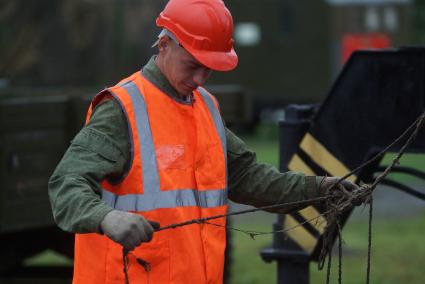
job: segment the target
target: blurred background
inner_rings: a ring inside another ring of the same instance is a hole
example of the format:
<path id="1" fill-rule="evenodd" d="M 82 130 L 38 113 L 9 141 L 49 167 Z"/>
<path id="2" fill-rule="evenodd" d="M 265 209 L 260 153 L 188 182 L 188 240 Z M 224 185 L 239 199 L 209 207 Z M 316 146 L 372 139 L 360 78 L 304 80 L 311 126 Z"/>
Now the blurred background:
<path id="1" fill-rule="evenodd" d="M 422 44 L 425 40 L 425 1 L 395 0 L 388 1 L 344 0 L 315 1 L 267 0 L 261 1 L 227 0 L 226 4 L 233 14 L 235 27 L 234 35 L 240 62 L 236 70 L 223 73 L 215 72 L 208 83 L 227 87 L 219 89 L 218 95 L 223 92 L 233 93 L 223 97 L 223 106 L 227 123 L 240 124 L 255 123 L 269 112 L 290 103 L 309 103 L 322 101 L 326 96 L 331 84 L 352 52 L 361 48 L 381 48 Z M 156 51 L 151 46 L 159 32 L 155 24 L 156 17 L 167 1 L 149 0 L 130 0 L 22 1 L 1 1 L 0 24 L 0 77 L 1 87 L 60 88 L 91 88 L 95 91 L 106 86 L 113 85 L 123 77 L 141 68 Z"/>
<path id="2" fill-rule="evenodd" d="M 54 227 L 46 194 L 48 179 L 70 141 L 81 126 L 91 97 L 106 86 L 110 86 L 142 67 L 156 51 L 152 46 L 160 30 L 155 26 L 155 19 L 167 1 L 161 0 L 0 0 L 0 174 L 4 182 L 0 190 L 0 238 L 4 246 L 0 250 L 0 283 L 69 283 L 72 264 L 72 235 L 64 234 Z M 257 152 L 260 161 L 279 166 L 278 121 L 284 117 L 284 107 L 290 104 L 319 104 L 325 100 L 341 70 L 353 52 L 360 49 L 376 49 L 425 45 L 425 0 L 224 0 L 234 19 L 234 37 L 240 64 L 233 72 L 213 73 L 206 87 L 219 99 L 222 113 L 228 126 L 243 138 L 250 147 Z M 383 188 L 376 192 L 376 214 L 372 266 L 372 283 L 424 283 L 425 247 L 422 234 L 425 230 L 425 209 L 423 201 L 392 189 Z M 276 265 L 263 262 L 258 252 L 272 243 L 272 235 L 262 236 L 254 240 L 235 232 L 232 236 L 229 283 L 276 283 Z M 344 228 L 344 283 L 362 283 L 365 276 L 367 240 L 367 210 L 357 209 Z M 273 214 L 262 213 L 232 219 L 233 226 L 260 231 L 271 231 L 276 218 Z M 419 170 L 425 168 L 425 155 L 406 155 L 402 162 Z M 394 179 L 418 188 L 424 188 L 424 181 L 395 174 Z M 317 271 L 316 263 L 311 263 L 311 283 L 324 283 L 326 273 Z M 387 164 L 393 156 L 387 155 L 381 163 Z M 233 204 L 235 210 L 246 208 Z"/>

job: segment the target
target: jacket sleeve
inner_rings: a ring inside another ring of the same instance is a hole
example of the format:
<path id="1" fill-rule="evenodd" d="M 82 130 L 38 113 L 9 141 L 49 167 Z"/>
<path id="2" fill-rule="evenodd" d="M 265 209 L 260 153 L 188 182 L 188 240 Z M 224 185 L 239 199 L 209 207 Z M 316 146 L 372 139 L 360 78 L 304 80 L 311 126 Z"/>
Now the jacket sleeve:
<path id="1" fill-rule="evenodd" d="M 228 167 L 229 199 L 235 202 L 251 205 L 257 207 L 289 202 L 300 201 L 320 196 L 320 192 L 317 183 L 318 178 L 313 176 L 307 176 L 298 172 L 290 172 L 281 173 L 274 167 L 270 165 L 257 162 L 255 153 L 248 148 L 242 140 L 226 128 Z M 273 212 L 285 213 L 292 210 L 300 209 L 303 207 L 295 206 L 272 211 Z"/>
<path id="2" fill-rule="evenodd" d="M 55 221 L 61 229 L 69 232 L 80 233 L 86 233 L 99 232 L 99 225 L 103 217 L 113 209 L 100 199 L 101 190 L 100 181 L 107 177 L 119 176 L 124 170 L 128 155 L 129 143 L 127 125 L 118 103 L 113 98 L 100 103 L 95 109 L 88 124 L 77 134 L 49 180 L 49 196 Z"/>

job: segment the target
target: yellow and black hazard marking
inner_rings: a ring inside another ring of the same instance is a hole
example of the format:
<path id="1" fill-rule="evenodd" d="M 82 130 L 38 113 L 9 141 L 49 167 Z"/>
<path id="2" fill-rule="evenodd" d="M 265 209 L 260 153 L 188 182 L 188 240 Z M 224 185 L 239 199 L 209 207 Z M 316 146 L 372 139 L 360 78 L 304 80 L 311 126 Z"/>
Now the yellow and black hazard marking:
<path id="1" fill-rule="evenodd" d="M 294 171 L 303 171 L 306 175 L 333 176 L 342 176 L 351 171 L 317 140 L 309 133 L 307 133 L 300 144 L 300 148 L 289 163 L 288 168 Z M 354 175 L 348 178 L 348 180 L 354 181 L 358 178 Z"/>
<path id="2" fill-rule="evenodd" d="M 350 171 L 348 167 L 334 155 L 321 143 L 311 134 L 307 133 L 301 142 L 299 148 L 290 161 L 287 168 L 292 171 L 299 171 L 311 176 L 342 176 Z M 286 215 L 284 222 L 284 229 L 288 230 L 286 234 L 290 239 L 305 251 L 314 256 L 327 224 L 326 219 L 320 215 L 325 210 L 319 206 L 311 206 L 292 214 Z M 352 175 L 349 180 L 354 181 L 358 178 Z"/>
<path id="3" fill-rule="evenodd" d="M 312 176 L 343 176 L 374 156 L 392 142 L 416 120 L 424 112 L 424 64 L 423 59 L 425 50 L 392 50 L 382 51 L 361 51 L 354 53 L 333 85 L 327 97 L 318 108 L 305 106 L 294 106 L 286 108 L 285 119 L 281 124 L 281 170 L 299 171 Z M 326 225 L 326 220 L 314 217 L 324 212 L 319 204 L 293 214 L 278 217 L 288 238 L 284 238 L 284 248 L 290 250 L 302 249 L 310 255 L 310 260 L 317 260 L 318 251 Z M 351 182 L 361 180 L 368 182 L 374 180 L 374 175 L 379 171 L 380 157 L 358 171 L 357 176 L 348 177 Z M 411 151 L 424 152 L 425 131 L 421 131 L 410 147 Z M 346 212 L 341 218 L 341 226 L 346 221 L 351 212 Z M 398 151 L 399 144 L 390 150 Z M 288 230 L 292 227 L 298 227 L 293 230 Z"/>

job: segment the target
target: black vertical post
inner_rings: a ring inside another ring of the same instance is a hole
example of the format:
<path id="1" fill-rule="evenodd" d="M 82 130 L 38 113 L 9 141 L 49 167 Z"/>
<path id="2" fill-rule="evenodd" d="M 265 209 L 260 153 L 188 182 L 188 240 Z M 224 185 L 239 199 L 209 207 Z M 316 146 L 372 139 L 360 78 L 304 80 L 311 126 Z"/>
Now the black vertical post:
<path id="1" fill-rule="evenodd" d="M 306 252 L 295 242 L 287 238 L 284 233 L 275 233 L 273 236 L 273 242 L 272 247 L 263 249 L 260 254 L 264 261 L 269 262 L 276 260 L 278 269 L 277 274 L 277 284 L 309 284 L 309 261 L 310 255 Z M 290 105 L 285 110 L 285 119 L 279 122 L 280 158 L 279 157 L 280 171 L 284 172 L 288 170 L 288 164 L 293 154 L 297 151 L 299 142 L 307 131 L 310 125 L 310 119 L 314 113 L 316 108 L 314 105 Z M 276 221 L 273 225 L 274 231 L 282 230 L 284 225 L 285 215 L 279 214 Z"/>

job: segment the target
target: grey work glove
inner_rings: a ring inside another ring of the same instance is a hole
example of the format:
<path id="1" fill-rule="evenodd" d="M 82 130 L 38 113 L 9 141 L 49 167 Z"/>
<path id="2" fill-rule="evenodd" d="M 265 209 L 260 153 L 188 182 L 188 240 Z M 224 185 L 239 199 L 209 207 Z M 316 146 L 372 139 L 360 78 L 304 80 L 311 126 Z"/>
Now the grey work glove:
<path id="1" fill-rule="evenodd" d="M 359 186 L 352 182 L 348 180 L 343 180 L 339 185 L 339 186 L 334 187 L 334 184 L 337 183 L 340 178 L 338 177 L 324 177 L 320 184 L 320 191 L 324 194 L 333 194 L 337 199 L 339 196 L 343 196 L 344 193 L 340 192 L 342 194 L 338 194 L 338 192 L 344 189 L 348 192 L 351 193 L 355 194 L 362 190 Z M 358 198 L 354 198 L 352 203 L 353 205 L 358 206 L 365 202 L 367 200 L 362 196 Z"/>
<path id="2" fill-rule="evenodd" d="M 141 244 L 143 242 L 149 242 L 152 238 L 154 230 L 159 228 L 159 223 L 146 220 L 143 216 L 128 212 L 113 210 L 105 216 L 100 225 L 101 229 L 105 235 L 114 241 L 122 245 L 126 250 L 130 251 Z"/>

